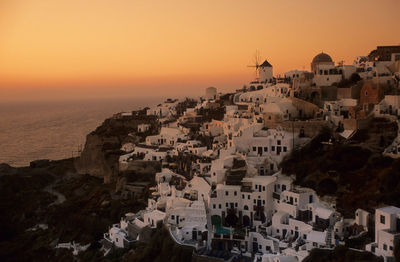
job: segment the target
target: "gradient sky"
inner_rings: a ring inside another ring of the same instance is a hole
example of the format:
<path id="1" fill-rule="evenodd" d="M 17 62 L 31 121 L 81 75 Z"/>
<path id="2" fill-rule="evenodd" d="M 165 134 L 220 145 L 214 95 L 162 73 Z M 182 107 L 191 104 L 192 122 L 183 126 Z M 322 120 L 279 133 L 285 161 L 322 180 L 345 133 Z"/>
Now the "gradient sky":
<path id="1" fill-rule="evenodd" d="M 309 69 L 313 56 L 322 51 L 329 53 L 336 62 L 342 60 L 351 64 L 355 56 L 366 55 L 378 45 L 400 44 L 400 0 L 394 0 L 224 0 L 203 0 L 199 1 L 179 0 L 157 1 L 143 0 L 0 0 L 0 101 L 32 99 L 49 99 L 118 96 L 125 94 L 134 96 L 177 95 L 200 95 L 207 86 L 215 86 L 222 91 L 236 90 L 253 78 L 255 72 L 246 66 L 251 63 L 256 49 L 274 65 L 274 74 L 280 74 L 292 69 Z"/>

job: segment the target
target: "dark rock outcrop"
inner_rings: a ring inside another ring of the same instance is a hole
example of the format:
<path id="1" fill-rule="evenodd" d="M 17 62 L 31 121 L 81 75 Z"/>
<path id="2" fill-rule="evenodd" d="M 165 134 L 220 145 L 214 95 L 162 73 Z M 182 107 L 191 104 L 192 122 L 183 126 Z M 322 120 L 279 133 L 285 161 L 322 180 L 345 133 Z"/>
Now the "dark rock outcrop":
<path id="1" fill-rule="evenodd" d="M 154 116 L 148 116 L 141 112 L 133 112 L 133 114 L 129 116 L 125 116 L 118 114 L 106 120 L 94 131 L 87 136 L 85 146 L 79 158 L 77 158 L 74 164 L 78 173 L 83 174 L 87 174 L 101 178 L 107 183 L 116 182 L 119 174 L 119 165 L 118 161 L 121 154 L 120 149 L 123 143 L 142 141 L 147 135 L 156 134 L 158 131 L 158 119 Z M 136 134 L 137 126 L 141 124 L 150 124 L 151 126 L 150 130 L 144 134 Z"/>

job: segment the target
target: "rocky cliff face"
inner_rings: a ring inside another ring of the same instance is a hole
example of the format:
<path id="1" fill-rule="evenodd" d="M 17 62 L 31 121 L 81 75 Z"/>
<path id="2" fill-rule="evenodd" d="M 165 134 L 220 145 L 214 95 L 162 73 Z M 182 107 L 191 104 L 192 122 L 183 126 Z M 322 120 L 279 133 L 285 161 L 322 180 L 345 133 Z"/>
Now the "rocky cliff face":
<path id="1" fill-rule="evenodd" d="M 107 183 L 116 182 L 118 177 L 119 170 L 118 159 L 122 152 L 120 150 L 122 144 L 129 142 L 137 142 L 143 140 L 145 136 L 158 133 L 158 119 L 154 116 L 147 116 L 142 112 L 133 112 L 132 116 L 123 116 L 119 114 L 105 120 L 101 126 L 91 133 L 87 135 L 85 146 L 81 156 L 75 160 L 74 164 L 78 173 L 83 174 L 87 174 L 101 178 Z M 149 123 L 151 126 L 150 130 L 145 134 L 137 134 L 136 132 L 138 124 Z"/>

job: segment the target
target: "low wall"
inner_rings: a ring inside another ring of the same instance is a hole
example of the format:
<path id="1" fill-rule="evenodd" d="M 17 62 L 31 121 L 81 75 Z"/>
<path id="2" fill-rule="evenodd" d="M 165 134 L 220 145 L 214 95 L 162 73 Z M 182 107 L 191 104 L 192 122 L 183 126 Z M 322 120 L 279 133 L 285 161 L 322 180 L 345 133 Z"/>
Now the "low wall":
<path id="1" fill-rule="evenodd" d="M 285 131 L 290 132 L 300 133 L 300 130 L 303 129 L 306 137 L 312 137 L 318 134 L 324 126 L 328 126 L 329 125 L 327 121 L 321 120 L 307 120 L 303 121 L 292 121 L 270 122 L 266 123 L 263 125 L 267 128 L 275 129 L 279 126 L 285 130 Z"/>

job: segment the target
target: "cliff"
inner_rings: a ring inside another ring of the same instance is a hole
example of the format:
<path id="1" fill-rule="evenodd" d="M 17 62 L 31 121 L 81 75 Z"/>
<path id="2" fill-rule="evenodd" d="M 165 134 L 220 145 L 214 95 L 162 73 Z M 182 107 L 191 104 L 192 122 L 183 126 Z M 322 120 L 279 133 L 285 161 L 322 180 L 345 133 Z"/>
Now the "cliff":
<path id="1" fill-rule="evenodd" d="M 282 172 L 289 175 L 294 174 L 296 178 L 296 183 L 302 186 L 315 189 L 318 194 L 322 196 L 326 195 L 336 197 L 338 210 L 347 218 L 353 218 L 355 209 L 361 208 L 373 213 L 375 208 L 383 204 L 400 206 L 400 159 L 393 159 L 382 155 L 383 150 L 392 143 L 397 134 L 397 125 L 384 119 L 374 119 L 367 130 L 360 130 L 349 140 L 337 140 L 330 144 L 322 144 L 334 135 L 326 128 L 307 145 L 299 150 L 293 151 L 281 164 Z"/>
<path id="2" fill-rule="evenodd" d="M 119 165 L 118 161 L 121 154 L 120 147 L 121 149 L 122 144 L 129 142 L 136 142 L 144 140 L 145 136 L 155 134 L 158 132 L 158 119 L 154 116 L 147 116 L 144 111 L 134 111 L 132 115 L 126 116 L 127 115 L 118 114 L 106 120 L 94 131 L 87 135 L 85 146 L 79 158 L 75 160 L 74 165 L 78 173 L 83 174 L 88 174 L 103 179 L 104 183 L 116 182 L 119 174 Z M 139 134 L 137 132 L 137 126 L 144 123 L 152 125 L 148 132 Z"/>
<path id="3" fill-rule="evenodd" d="M 115 184 L 104 184 L 103 180 L 93 176 L 76 174 L 73 163 L 75 159 L 67 159 L 55 161 L 33 161 L 30 167 L 12 167 L 6 164 L 0 164 L 0 261 L 111 261 L 100 252 L 99 241 L 112 223 L 118 221 L 126 212 L 138 212 L 146 207 L 149 190 L 144 190 L 140 196 L 132 198 L 125 198 L 115 192 Z M 54 248 L 58 244 L 72 241 L 85 245 L 91 244 L 90 248 L 77 256 L 73 256 L 71 250 Z M 140 180 L 154 181 L 154 175 L 149 175 L 139 170 L 135 177 L 129 177 L 132 182 Z"/>

